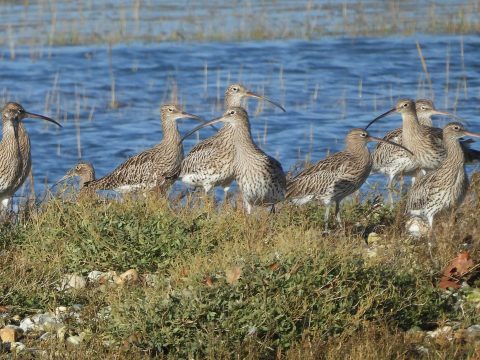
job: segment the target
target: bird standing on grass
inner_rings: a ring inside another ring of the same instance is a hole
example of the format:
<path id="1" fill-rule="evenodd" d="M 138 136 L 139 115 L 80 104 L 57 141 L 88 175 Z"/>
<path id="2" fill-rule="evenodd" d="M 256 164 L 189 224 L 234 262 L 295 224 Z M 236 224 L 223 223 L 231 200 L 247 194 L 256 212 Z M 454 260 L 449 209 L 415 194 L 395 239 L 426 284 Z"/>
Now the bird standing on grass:
<path id="1" fill-rule="evenodd" d="M 0 144 L 0 200 L 3 206 L 7 209 L 13 195 L 23 184 L 30 173 L 31 169 L 31 159 L 30 140 L 28 134 L 23 126 L 22 121 L 27 118 L 40 119 L 53 123 L 60 127 L 59 123 L 48 117 L 28 112 L 19 103 L 8 102 L 2 110 L 3 134 Z"/>
<path id="2" fill-rule="evenodd" d="M 174 104 L 170 104 L 161 106 L 161 117 L 163 132 L 163 138 L 161 142 L 153 147 L 129 158 L 109 174 L 101 178 L 84 183 L 84 191 L 89 190 L 114 190 L 122 193 L 126 193 L 138 190 L 147 190 L 156 189 L 163 194 L 167 192 L 170 187 L 175 181 L 179 175 L 181 162 L 183 158 L 183 147 L 177 125 L 177 120 L 183 118 L 188 118 L 203 121 L 202 119 L 195 115 L 183 112 L 181 108 Z"/>
<path id="3" fill-rule="evenodd" d="M 409 150 L 400 145 L 396 144 L 392 142 L 371 136 L 363 129 L 357 128 L 349 131 L 345 140 L 345 147 L 343 151 L 336 153 L 318 162 L 314 165 L 306 169 L 294 177 L 288 184 L 286 198 L 290 200 L 297 205 L 301 205 L 314 200 L 321 202 L 326 206 L 325 215 L 325 231 L 328 231 L 328 222 L 330 207 L 333 203 L 336 205 L 335 212 L 335 216 L 338 222 L 341 222 L 339 210 L 340 202 L 347 196 L 358 190 L 366 180 L 370 173 L 372 166 L 372 160 L 367 146 L 367 142 L 372 141 L 384 142 L 394 146 L 399 147 L 402 151 L 409 152 Z"/>
<path id="4" fill-rule="evenodd" d="M 464 198 L 468 187 L 468 179 L 465 169 L 465 154 L 459 140 L 462 136 L 467 136 L 480 137 L 480 134 L 467 131 L 462 124 L 456 122 L 447 124 L 443 130 L 443 141 L 446 151 L 446 156 L 437 170 L 428 173 L 414 184 L 407 194 L 406 209 L 406 213 L 412 216 L 420 217 L 428 221 L 430 230 L 429 237 L 433 240 L 433 221 L 436 214 L 442 211 L 460 205 Z"/>
<path id="5" fill-rule="evenodd" d="M 416 106 L 414 101 L 409 99 L 401 99 L 396 104 L 394 108 L 379 116 L 370 122 L 367 126 L 367 128 L 380 119 L 396 112 L 400 113 L 402 117 L 402 144 L 409 149 L 415 154 L 412 159 L 417 169 L 428 171 L 437 169 L 446 157 L 446 149 L 443 142 L 443 133 L 442 129 L 420 124 L 417 114 Z M 462 152 L 463 150 L 472 162 L 477 155 L 480 160 L 480 152 L 474 150 L 470 151 L 468 147 L 462 145 Z M 445 115 L 448 113 L 441 112 Z"/>
<path id="6" fill-rule="evenodd" d="M 204 140 L 192 148 L 192 149 L 182 162 L 181 168 L 180 179 L 186 184 L 197 187 L 202 186 L 207 194 L 213 188 L 217 186 L 222 186 L 226 195 L 234 178 L 234 145 L 232 141 L 234 130 L 232 125 L 227 121 L 221 129 L 213 136 Z M 242 101 L 246 98 L 251 97 L 267 101 L 285 111 L 283 107 L 265 97 L 249 91 L 243 86 L 239 84 L 233 84 L 228 87 L 225 93 L 224 103 L 225 109 L 237 107 L 242 107 Z"/>
<path id="7" fill-rule="evenodd" d="M 232 148 L 231 157 L 232 175 L 239 185 L 247 215 L 252 213 L 253 206 L 270 206 L 273 213 L 275 209 L 275 204 L 283 200 L 285 195 L 286 185 L 286 179 L 281 164 L 275 159 L 264 152 L 256 145 L 251 136 L 250 125 L 247 112 L 242 107 L 232 107 L 225 112 L 222 117 L 215 119 L 197 127 L 184 136 L 184 139 L 200 129 L 208 125 L 212 125 L 219 122 L 224 122 L 229 129 L 228 134 L 224 141 L 227 147 Z M 226 154 L 225 148 L 219 147 L 217 152 Z"/>
<path id="8" fill-rule="evenodd" d="M 413 158 L 407 153 L 398 147 L 380 141 L 376 146 L 372 153 L 372 157 L 373 163 L 372 172 L 377 173 L 382 173 L 388 177 L 388 183 L 387 188 L 389 192 L 390 202 L 393 203 L 392 191 L 394 187 L 396 179 L 401 175 L 414 175 L 418 167 Z M 415 102 L 418 121 L 422 126 L 432 127 L 432 121 L 431 117 L 434 115 L 456 116 L 448 112 L 436 110 L 431 100 L 424 99 L 420 99 Z M 389 132 L 383 139 L 399 144 L 403 144 L 402 135 L 402 128 L 398 128 Z"/>

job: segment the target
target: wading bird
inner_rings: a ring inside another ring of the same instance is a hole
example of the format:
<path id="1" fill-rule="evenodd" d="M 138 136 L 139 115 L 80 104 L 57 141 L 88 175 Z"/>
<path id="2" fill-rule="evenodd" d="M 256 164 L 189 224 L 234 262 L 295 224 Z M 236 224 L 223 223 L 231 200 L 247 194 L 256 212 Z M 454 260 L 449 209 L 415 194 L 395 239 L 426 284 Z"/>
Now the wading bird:
<path id="1" fill-rule="evenodd" d="M 325 231 L 328 231 L 328 221 L 331 204 L 336 204 L 335 215 L 338 222 L 341 222 L 339 210 L 340 202 L 347 196 L 358 190 L 369 176 L 372 166 L 372 161 L 371 156 L 367 147 L 367 142 L 371 141 L 375 141 L 387 143 L 400 149 L 406 152 L 410 151 L 402 146 L 389 141 L 371 136 L 363 129 L 357 128 L 349 131 L 345 139 L 345 147 L 343 151 L 334 154 L 318 162 L 314 165 L 306 169 L 292 179 L 288 184 L 286 198 L 290 200 L 295 204 L 300 205 L 307 203 L 313 200 L 321 202 L 326 206 L 325 215 Z"/>
<path id="2" fill-rule="evenodd" d="M 414 184 L 407 194 L 406 211 L 409 215 L 420 217 L 428 221 L 430 229 L 429 237 L 433 239 L 433 221 L 436 214 L 442 211 L 459 205 L 463 200 L 468 188 L 468 179 L 465 169 L 465 154 L 463 149 L 460 144 L 459 139 L 464 136 L 480 137 L 480 134 L 467 131 L 462 124 L 456 122 L 447 124 L 443 130 L 443 143 L 447 153 L 438 169 L 428 173 L 417 181 Z"/>
<path id="3" fill-rule="evenodd" d="M 375 122 L 380 119 L 396 112 L 400 113 L 402 117 L 402 144 L 414 153 L 412 159 L 417 169 L 428 171 L 437 169 L 446 157 L 446 150 L 442 140 L 443 136 L 442 129 L 434 127 L 422 125 L 418 120 L 415 102 L 409 99 L 402 99 L 397 102 L 395 107 L 371 121 L 367 126 L 367 128 Z M 471 149 L 466 146 L 462 146 L 462 150 L 464 151 L 467 158 L 471 161 L 480 159 L 480 152 L 476 150 Z"/>
<path id="4" fill-rule="evenodd" d="M 221 185 L 224 189 L 225 196 L 234 178 L 234 145 L 232 141 L 234 130 L 230 122 L 225 122 L 224 126 L 213 136 L 204 140 L 192 148 L 192 149 L 182 162 L 181 168 L 180 179 L 187 184 L 196 187 L 202 186 L 207 194 L 213 188 Z M 242 106 L 242 101 L 246 98 L 251 97 L 267 101 L 285 111 L 283 107 L 277 103 L 265 97 L 249 91 L 243 86 L 239 84 L 233 84 L 228 87 L 225 93 L 224 103 L 225 109 Z"/>
<path id="5" fill-rule="evenodd" d="M 159 144 L 128 159 L 109 174 L 101 178 L 84 183 L 84 190 L 114 190 L 123 193 L 139 190 L 150 190 L 154 188 L 163 194 L 167 192 L 170 187 L 176 180 L 180 171 L 180 165 L 183 158 L 183 147 L 177 125 L 177 120 L 183 118 L 189 118 L 202 121 L 198 116 L 184 112 L 178 105 L 171 104 L 161 106 L 161 117 L 163 133 L 163 139 Z"/>
<path id="6" fill-rule="evenodd" d="M 388 177 L 388 183 L 387 187 L 389 194 L 390 203 L 394 204 L 392 192 L 394 188 L 395 182 L 400 175 L 415 175 L 418 169 L 417 163 L 410 155 L 398 147 L 383 142 L 379 142 L 372 153 L 373 167 L 372 165 L 372 172 L 377 173 L 381 173 Z M 431 117 L 434 115 L 442 115 L 456 117 L 452 114 L 444 111 L 435 110 L 432 100 L 420 99 L 415 102 L 417 118 L 421 126 L 432 127 L 432 121 Z M 398 128 L 387 133 L 384 139 L 400 144 L 404 144 L 402 137 L 402 128 Z"/>
<path id="7" fill-rule="evenodd" d="M 27 112 L 20 104 L 12 102 L 8 102 L 2 110 L 3 136 L 0 145 L 0 199 L 3 206 L 7 208 L 13 194 L 20 188 L 28 176 L 31 170 L 31 159 L 30 142 L 28 134 L 23 126 L 22 121 L 27 118 L 40 119 L 51 122 L 61 127 L 59 123 L 52 119 L 45 116 Z"/>
<path id="8" fill-rule="evenodd" d="M 82 190 L 85 184 L 95 180 L 95 173 L 93 165 L 89 162 L 81 161 L 73 168 L 67 172 L 67 174 L 58 181 L 57 184 L 70 178 L 75 177 L 79 177 L 79 189 Z"/>
<path id="9" fill-rule="evenodd" d="M 228 136 L 221 142 L 216 144 L 218 147 L 218 154 L 224 154 L 231 162 L 233 180 L 236 180 L 240 188 L 242 195 L 243 201 L 247 214 L 251 214 L 253 206 L 271 206 L 271 211 L 274 212 L 274 205 L 284 199 L 286 188 L 286 179 L 281 165 L 278 161 L 261 150 L 254 142 L 251 135 L 250 125 L 247 112 L 242 107 L 232 107 L 225 112 L 222 117 L 215 119 L 197 127 L 184 136 L 184 139 L 200 129 L 208 125 L 223 122 L 228 128 Z M 222 145 L 227 143 L 228 149 L 232 149 L 228 155 Z"/>

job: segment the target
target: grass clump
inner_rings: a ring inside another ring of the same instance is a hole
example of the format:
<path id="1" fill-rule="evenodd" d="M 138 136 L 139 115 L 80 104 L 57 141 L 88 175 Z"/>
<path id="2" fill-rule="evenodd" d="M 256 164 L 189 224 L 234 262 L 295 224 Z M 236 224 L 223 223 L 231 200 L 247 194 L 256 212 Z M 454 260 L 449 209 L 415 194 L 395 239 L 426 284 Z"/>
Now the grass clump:
<path id="1" fill-rule="evenodd" d="M 166 290 L 163 283 L 154 289 L 135 294 L 113 307 L 112 330 L 125 337 L 134 332 L 145 334 L 140 345 L 164 354 L 174 354 L 183 358 L 199 356 L 222 357 L 247 356 L 251 350 L 245 344 L 254 346 L 259 358 L 272 357 L 279 351 L 285 351 L 307 334 L 325 340 L 331 337 L 347 332 L 353 335 L 367 321 L 386 323 L 393 329 L 397 328 L 406 330 L 413 326 L 431 327 L 433 323 L 453 309 L 452 300 L 441 296 L 428 279 L 405 271 L 397 272 L 384 264 L 368 265 L 361 257 L 355 256 L 348 258 L 322 251 L 308 256 L 295 255 L 283 257 L 277 265 L 252 257 L 244 260 L 239 280 L 232 284 L 224 277 L 225 269 L 219 268 L 211 274 L 212 284 L 205 284 L 204 274 L 194 274 L 191 279 L 172 285 Z"/>
<path id="2" fill-rule="evenodd" d="M 313 205 L 303 207 L 281 206 L 276 215 L 258 210 L 253 216 L 245 216 L 241 210 L 227 205 L 215 207 L 207 199 L 192 207 L 179 205 L 153 198 L 113 200 L 83 199 L 76 204 L 54 199 L 16 223 L 5 223 L 0 228 L 0 243 L 3 251 L 0 257 L 0 305 L 10 306 L 12 312 L 23 316 L 75 304 L 84 305 L 80 318 L 68 323 L 70 334 L 89 333 L 79 348 L 69 355 L 84 359 L 81 350 L 91 358 L 101 357 L 140 358 L 145 355 L 173 358 L 333 358 L 340 352 L 347 358 L 360 358 L 362 350 L 383 357 L 401 357 L 415 353 L 417 345 L 408 336 L 410 328 L 433 329 L 449 320 L 466 327 L 479 321 L 475 306 L 458 305 L 457 297 L 438 290 L 436 284 L 442 267 L 454 257 L 467 233 L 471 239 L 477 239 L 478 217 L 458 215 L 456 223 L 441 222 L 437 232 L 438 247 L 433 252 L 440 265 L 433 264 L 425 243 L 410 243 L 396 225 L 400 210 L 381 206 L 381 199 L 367 197 L 362 203 L 346 202 L 342 212 L 345 230 L 331 223 L 332 232 L 324 235 L 323 208 Z M 84 289 L 60 291 L 58 285 L 66 274 L 86 275 L 93 270 L 122 272 L 132 268 L 141 274 L 140 282 L 124 285 L 88 283 Z M 33 343 L 50 353 L 63 354 L 70 350 L 60 343 Z M 372 231 L 379 233 L 374 254 L 364 241 Z M 434 344 L 430 347 L 447 357 L 452 353 L 452 344 L 441 348 Z M 477 208 L 477 202 L 467 201 L 465 214 L 473 214 Z M 458 354 L 470 354 L 473 347 L 464 343 Z M 475 255 L 478 245 L 476 240 L 471 240 L 471 253 Z M 382 339 L 376 342 L 367 337 Z"/>

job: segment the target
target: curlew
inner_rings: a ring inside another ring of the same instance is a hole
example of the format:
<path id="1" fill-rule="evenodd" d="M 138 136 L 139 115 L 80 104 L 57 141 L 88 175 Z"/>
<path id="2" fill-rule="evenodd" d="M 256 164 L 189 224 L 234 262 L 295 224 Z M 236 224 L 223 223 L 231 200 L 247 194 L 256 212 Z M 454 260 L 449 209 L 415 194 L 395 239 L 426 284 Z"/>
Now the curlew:
<path id="1" fill-rule="evenodd" d="M 73 177 L 79 177 L 79 189 L 82 190 L 86 183 L 90 182 L 95 180 L 95 173 L 93 165 L 88 162 L 82 161 L 77 163 L 75 167 L 69 170 L 66 175 L 59 180 L 56 184 L 66 180 Z"/>
<path id="2" fill-rule="evenodd" d="M 443 143 L 446 150 L 446 157 L 438 168 L 422 177 L 415 183 L 407 194 L 406 207 L 406 213 L 427 220 L 430 230 L 429 237 L 433 239 L 433 222 L 435 215 L 444 210 L 457 206 L 462 202 L 468 187 L 468 179 L 465 169 L 465 154 L 459 140 L 462 136 L 469 136 L 480 137 L 480 134 L 469 132 L 459 122 L 454 122 L 447 124 L 443 130 Z"/>
<path id="3" fill-rule="evenodd" d="M 372 161 L 371 156 L 367 147 L 367 142 L 372 141 L 384 142 L 397 147 L 403 151 L 410 152 L 402 146 L 389 141 L 371 136 L 363 129 L 356 128 L 349 131 L 345 140 L 345 147 L 343 151 L 336 153 L 318 162 L 297 175 L 289 182 L 286 197 L 298 206 L 314 200 L 322 202 L 326 206 L 325 215 L 325 230 L 328 230 L 328 222 L 330 207 L 333 203 L 336 205 L 335 216 L 338 222 L 341 222 L 339 211 L 340 202 L 347 196 L 358 190 L 369 176 L 372 166 Z"/>
<path id="4" fill-rule="evenodd" d="M 225 196 L 234 178 L 233 160 L 234 156 L 234 146 L 231 140 L 234 130 L 230 122 L 226 122 L 222 128 L 213 136 L 204 140 L 192 148 L 192 149 L 182 162 L 180 177 L 183 182 L 194 187 L 202 186 L 207 194 L 215 186 L 222 186 L 224 189 Z M 239 84 L 233 84 L 228 87 L 225 93 L 224 103 L 225 109 L 236 107 L 241 107 L 243 99 L 250 97 L 267 101 L 285 111 L 283 107 L 277 103 L 265 97 L 249 91 L 243 86 Z"/>
<path id="5" fill-rule="evenodd" d="M 138 190 L 150 190 L 154 188 L 164 194 L 177 179 L 180 169 L 180 165 L 183 158 L 183 148 L 180 135 L 177 126 L 177 119 L 188 118 L 203 121 L 202 119 L 195 115 L 184 112 L 178 105 L 171 104 L 161 106 L 161 117 L 163 133 L 163 139 L 159 144 L 128 159 L 109 174 L 101 178 L 84 183 L 84 190 L 114 190 L 121 193 L 126 193 Z"/>
<path id="6" fill-rule="evenodd" d="M 225 149 L 226 148 L 218 148 L 218 154 L 224 154 L 230 159 L 231 155 L 232 176 L 232 180 L 236 180 L 242 194 L 243 201 L 247 214 L 251 214 L 253 206 L 270 206 L 273 213 L 275 209 L 274 205 L 284 199 L 286 188 L 286 179 L 281 165 L 278 161 L 261 150 L 254 142 L 251 135 L 250 125 L 247 112 L 242 107 L 231 107 L 224 113 L 222 117 L 209 121 L 205 124 L 200 125 L 185 135 L 183 139 L 209 124 L 214 124 L 222 121 L 228 128 L 228 136 L 216 145 L 226 144 L 230 150 L 232 148 L 231 154 L 226 154 Z"/>
<path id="7" fill-rule="evenodd" d="M 22 185 L 30 173 L 31 167 L 30 141 L 27 133 L 22 124 L 22 121 L 27 118 L 40 119 L 51 122 L 61 127 L 59 123 L 52 119 L 45 116 L 27 112 L 19 103 L 9 102 L 4 107 L 2 111 L 3 135 L 0 145 L 0 199 L 3 206 L 7 208 L 11 198 L 14 194 Z"/>
<path id="8" fill-rule="evenodd" d="M 418 167 L 414 159 L 401 149 L 384 142 L 379 142 L 372 153 L 373 167 L 372 165 L 372 172 L 377 173 L 381 173 L 388 177 L 388 183 L 387 188 L 389 192 L 390 203 L 394 203 L 392 193 L 397 177 L 401 175 L 414 175 Z M 456 116 L 448 112 L 436 110 L 431 100 L 425 99 L 418 99 L 415 104 L 418 122 L 423 126 L 432 127 L 432 121 L 431 117 L 434 115 L 442 115 L 455 117 Z M 403 144 L 402 137 L 402 128 L 398 128 L 389 132 L 383 139 L 399 144 Z"/>
<path id="9" fill-rule="evenodd" d="M 402 118 L 402 144 L 406 147 L 413 151 L 414 155 L 412 159 L 417 169 L 428 171 L 434 170 L 439 167 L 446 156 L 446 150 L 442 141 L 443 134 L 442 129 L 423 125 L 419 122 L 414 101 L 409 99 L 401 99 L 396 104 L 394 108 L 379 116 L 370 122 L 367 126 L 367 128 L 376 121 L 384 117 L 397 112 L 401 114 Z M 469 148 L 462 144 L 462 148 L 469 162 L 480 159 L 480 152 Z"/>

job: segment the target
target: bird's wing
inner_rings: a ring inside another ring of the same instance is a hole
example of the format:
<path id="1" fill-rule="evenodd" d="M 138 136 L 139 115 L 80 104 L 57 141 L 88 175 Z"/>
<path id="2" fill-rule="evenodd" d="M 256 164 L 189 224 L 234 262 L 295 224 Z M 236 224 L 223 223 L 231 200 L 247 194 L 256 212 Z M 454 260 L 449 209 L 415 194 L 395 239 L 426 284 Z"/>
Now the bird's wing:
<path id="1" fill-rule="evenodd" d="M 142 184 L 155 181 L 153 173 L 155 168 L 155 160 L 154 151 L 153 148 L 144 151 L 136 155 L 129 158 L 115 169 L 109 174 L 97 180 L 86 183 L 85 186 L 100 189 L 114 189 L 123 185 L 133 185 Z"/>
<path id="2" fill-rule="evenodd" d="M 317 195 L 325 193 L 328 188 L 331 187 L 333 188 L 335 183 L 338 178 L 338 173 L 329 170 L 321 169 L 314 172 L 310 172 L 301 176 L 297 176 L 291 181 L 287 185 L 287 191 L 286 198 L 290 198 L 303 197 L 309 195 Z"/>
<path id="3" fill-rule="evenodd" d="M 406 205 L 406 210 L 418 210 L 422 209 L 426 206 L 431 195 L 436 189 L 432 187 L 432 181 L 434 173 L 429 173 L 416 181 L 409 191 L 407 196 Z"/>
<path id="4" fill-rule="evenodd" d="M 319 161 L 315 164 L 306 169 L 293 178 L 292 181 L 297 178 L 301 177 L 321 171 L 334 172 L 338 174 L 346 172 L 352 165 L 352 161 L 349 157 L 345 152 L 338 152 L 324 159 Z"/>

